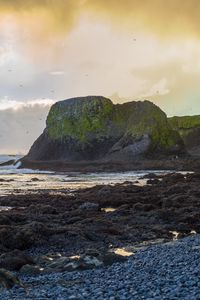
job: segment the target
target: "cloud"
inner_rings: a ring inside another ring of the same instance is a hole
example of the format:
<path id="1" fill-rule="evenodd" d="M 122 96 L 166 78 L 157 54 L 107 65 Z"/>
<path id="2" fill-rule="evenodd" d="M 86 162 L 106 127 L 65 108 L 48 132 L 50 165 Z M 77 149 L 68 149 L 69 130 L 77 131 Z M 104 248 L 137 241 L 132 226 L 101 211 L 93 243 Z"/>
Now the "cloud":
<path id="1" fill-rule="evenodd" d="M 180 35 L 186 36 L 189 35 L 194 34 L 199 36 L 200 32 L 199 14 L 200 8 L 200 4 L 199 0 L 167 0 L 169 1 L 161 0 L 118 0 L 120 1 L 112 0 L 88 0 L 87 3 L 88 7 L 97 13 L 95 14 L 101 14 L 107 17 L 107 21 L 111 20 L 120 26 L 126 25 L 130 29 L 138 28 L 145 29 L 148 31 L 152 31 L 164 37 L 168 36 L 168 37 Z"/>
<path id="2" fill-rule="evenodd" d="M 6 64 L 12 57 L 13 59 L 13 52 L 8 45 L 3 45 L 5 46 L 0 46 L 0 66 L 2 66 Z"/>
<path id="3" fill-rule="evenodd" d="M 19 111 L 27 108 L 31 108 L 40 107 L 38 108 L 48 107 L 54 103 L 54 101 L 50 99 L 38 99 L 30 101 L 24 102 L 17 101 L 13 100 L 8 100 L 6 96 L 5 98 L 0 100 L 0 111 L 8 110 L 11 109 L 15 111 Z"/>
<path id="4" fill-rule="evenodd" d="M 4 100 L 0 102 L 0 153 L 19 153 L 26 154 L 32 144 L 37 137 L 41 134 L 45 127 L 45 123 L 46 117 L 50 108 L 52 101 L 48 100 L 44 101 L 40 100 L 32 101 L 25 103 L 20 103 L 13 101 L 8 101 Z"/>
<path id="5" fill-rule="evenodd" d="M 174 35 L 175 32 L 184 35 L 193 33 L 199 35 L 200 31 L 199 14 L 200 8 L 200 4 L 199 0 L 142 0 L 108 0 L 36 0 L 0 0 L 1 14 L 12 14 L 19 19 L 17 21 L 28 22 L 32 29 L 36 31 L 40 28 L 40 30 L 45 28 L 44 32 L 54 32 L 61 33 L 71 29 L 78 20 L 81 15 L 86 14 L 91 14 L 92 16 L 96 16 L 100 15 L 107 22 L 113 22 L 121 26 L 125 25 L 130 28 L 137 26 L 156 31 L 157 33 Z M 33 22 L 38 20 L 42 23 Z"/>
<path id="6" fill-rule="evenodd" d="M 200 4 L 200 0 L 104 0 L 5 0 L 0 0 L 0 32 L 3 32 L 5 40 L 9 41 L 9 47 L 14 47 L 16 53 L 31 60 L 36 65 L 47 65 L 53 67 L 62 68 L 63 62 L 65 58 L 66 47 L 70 47 L 69 42 L 71 35 L 80 25 L 85 26 L 84 19 L 92 24 L 99 23 L 105 23 L 109 31 L 110 26 L 120 32 L 129 33 L 137 45 L 139 39 L 134 36 L 141 33 L 156 36 L 160 39 L 167 39 L 176 41 L 180 39 L 200 38 L 200 24 L 199 20 Z M 0 62 L 6 59 L 0 52 Z M 62 75 L 52 71 L 51 76 Z"/>
<path id="7" fill-rule="evenodd" d="M 146 94 L 146 95 L 143 96 L 146 97 L 151 97 L 159 94 L 160 95 L 164 95 L 169 94 L 170 91 L 169 86 L 168 80 L 166 78 L 162 78 L 162 79 L 155 83 Z"/>
<path id="8" fill-rule="evenodd" d="M 52 71 L 51 70 L 50 75 L 54 76 L 58 76 L 63 75 L 66 73 L 63 71 Z"/>

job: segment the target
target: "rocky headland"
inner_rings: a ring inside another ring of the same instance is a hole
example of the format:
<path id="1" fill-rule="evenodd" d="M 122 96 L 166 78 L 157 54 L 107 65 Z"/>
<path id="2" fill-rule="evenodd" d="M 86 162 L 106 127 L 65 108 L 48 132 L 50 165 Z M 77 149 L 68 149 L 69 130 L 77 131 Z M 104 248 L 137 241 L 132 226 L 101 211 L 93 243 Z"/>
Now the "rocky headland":
<path id="1" fill-rule="evenodd" d="M 169 169 L 174 168 L 176 158 L 184 160 L 185 165 L 188 158 L 184 142 L 178 130 L 172 127 L 166 115 L 159 107 L 148 101 L 137 101 L 114 105 L 109 99 L 99 96 L 90 96 L 88 97 L 75 98 L 58 102 L 52 106 L 48 115 L 45 129 L 41 136 L 37 139 L 31 148 L 27 156 L 22 159 L 22 167 L 27 167 L 43 169 L 51 169 L 63 171 L 79 171 L 133 169 Z"/>

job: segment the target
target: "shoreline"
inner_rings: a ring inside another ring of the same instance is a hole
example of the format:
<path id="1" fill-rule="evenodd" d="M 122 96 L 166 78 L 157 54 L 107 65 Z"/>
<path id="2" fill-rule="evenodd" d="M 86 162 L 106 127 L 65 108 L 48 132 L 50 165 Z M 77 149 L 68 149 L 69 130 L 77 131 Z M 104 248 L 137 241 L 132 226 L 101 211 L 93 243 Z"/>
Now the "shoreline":
<path id="1" fill-rule="evenodd" d="M 22 163 L 20 168 L 26 168 L 36 170 L 50 171 L 63 172 L 86 172 L 84 173 L 93 172 L 114 172 L 151 170 L 153 171 L 160 170 L 171 170 L 176 172 L 181 171 L 200 171 L 200 159 L 188 157 L 189 158 L 153 159 L 143 159 L 125 163 L 117 162 L 92 161 L 84 161 L 75 163 L 63 161 L 31 161 L 26 159 L 26 157 L 20 160 Z"/>

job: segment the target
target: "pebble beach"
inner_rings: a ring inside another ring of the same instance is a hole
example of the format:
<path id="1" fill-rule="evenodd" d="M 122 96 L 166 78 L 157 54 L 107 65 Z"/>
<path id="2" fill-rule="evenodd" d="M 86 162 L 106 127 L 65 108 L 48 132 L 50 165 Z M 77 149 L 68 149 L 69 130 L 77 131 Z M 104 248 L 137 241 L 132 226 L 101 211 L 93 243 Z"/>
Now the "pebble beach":
<path id="1" fill-rule="evenodd" d="M 10 291 L 1 291 L 0 299 L 5 300 L 15 299 L 20 300 L 39 299 L 37 300 L 48 299 L 56 300 L 73 299 L 123 300 L 136 299 L 154 300 L 169 299 L 188 299 L 195 300 L 199 299 L 200 291 L 200 284 L 199 280 L 200 272 L 200 235 L 194 235 L 180 240 L 169 242 L 163 244 L 150 246 L 143 250 L 140 250 L 133 255 L 124 263 L 117 263 L 109 267 L 79 272 L 68 272 L 39 276 L 24 276 L 21 278 L 28 289 L 28 294 L 26 294 L 23 288 L 15 288 Z"/>

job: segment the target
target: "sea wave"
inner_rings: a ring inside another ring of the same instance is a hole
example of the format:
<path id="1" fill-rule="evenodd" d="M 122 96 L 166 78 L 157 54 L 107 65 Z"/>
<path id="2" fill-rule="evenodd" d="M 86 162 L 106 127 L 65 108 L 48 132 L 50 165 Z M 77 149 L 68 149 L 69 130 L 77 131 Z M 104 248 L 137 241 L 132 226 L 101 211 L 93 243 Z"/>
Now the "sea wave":
<path id="1" fill-rule="evenodd" d="M 19 160 L 22 156 L 16 155 L 17 156 L 7 155 L 0 155 L 0 171 L 0 175 L 17 174 L 54 174 L 54 172 L 48 171 L 44 171 L 28 169 L 20 169 L 21 163 Z M 13 161 L 13 164 L 10 164 L 11 161 Z M 4 165 L 1 166 L 1 163 L 2 164 Z"/>

